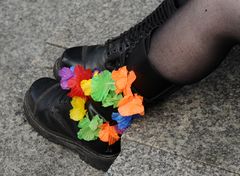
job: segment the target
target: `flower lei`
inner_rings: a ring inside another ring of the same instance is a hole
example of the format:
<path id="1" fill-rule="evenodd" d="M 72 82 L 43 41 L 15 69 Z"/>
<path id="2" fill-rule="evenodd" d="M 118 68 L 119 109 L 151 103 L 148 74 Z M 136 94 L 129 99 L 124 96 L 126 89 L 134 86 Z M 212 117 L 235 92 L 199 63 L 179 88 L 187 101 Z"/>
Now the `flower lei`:
<path id="1" fill-rule="evenodd" d="M 59 71 L 59 75 L 61 78 L 60 84 L 62 89 L 69 90 L 68 96 L 72 98 L 71 102 L 72 108 L 70 111 L 70 118 L 75 121 L 79 121 L 78 125 L 79 131 L 76 136 L 81 140 L 91 141 L 99 138 L 103 142 L 107 142 L 110 146 L 116 142 L 120 139 L 120 135 L 131 125 L 133 119 L 140 115 L 144 115 L 143 97 L 142 97 L 137 94 L 133 94 L 131 90 L 131 86 L 137 77 L 133 71 L 128 71 L 126 66 L 122 67 L 117 70 L 112 71 L 112 73 L 107 70 L 101 72 L 97 70 L 84 69 L 81 65 L 77 65 L 69 68 L 64 67 Z M 87 111 L 85 108 L 85 103 L 90 96 L 95 102 L 101 102 L 103 107 L 113 106 L 114 108 L 118 108 L 118 112 L 112 112 L 112 120 L 114 120 L 116 125 L 111 125 L 108 121 L 104 122 L 98 115 L 95 116 L 91 119 L 89 119 Z"/>

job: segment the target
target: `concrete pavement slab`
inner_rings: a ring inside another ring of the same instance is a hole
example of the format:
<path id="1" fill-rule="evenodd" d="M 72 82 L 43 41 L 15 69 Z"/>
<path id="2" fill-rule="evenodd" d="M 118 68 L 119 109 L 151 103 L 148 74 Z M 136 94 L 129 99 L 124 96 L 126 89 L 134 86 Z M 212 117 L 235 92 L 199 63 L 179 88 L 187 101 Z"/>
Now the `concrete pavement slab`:
<path id="1" fill-rule="evenodd" d="M 188 176 L 232 176 L 236 174 L 224 170 L 191 160 L 166 152 L 167 151 L 157 149 L 150 146 L 146 146 L 145 144 L 141 144 L 133 141 L 123 140 L 123 146 L 122 151 L 111 167 L 108 171 L 106 175 L 110 176 L 150 176 L 148 175 L 155 176 Z"/>
<path id="2" fill-rule="evenodd" d="M 240 119 L 239 112 L 240 106 L 239 102 L 240 92 L 240 72 L 239 68 L 240 62 L 240 50 L 237 46 L 216 71 L 200 82 L 190 86 L 187 86 L 153 107 L 148 109 L 148 111 L 143 119 L 139 119 L 125 134 L 124 138 L 136 141 L 168 151 L 173 153 L 177 153 L 186 157 L 206 163 L 218 166 L 234 172 L 240 173 Z"/>

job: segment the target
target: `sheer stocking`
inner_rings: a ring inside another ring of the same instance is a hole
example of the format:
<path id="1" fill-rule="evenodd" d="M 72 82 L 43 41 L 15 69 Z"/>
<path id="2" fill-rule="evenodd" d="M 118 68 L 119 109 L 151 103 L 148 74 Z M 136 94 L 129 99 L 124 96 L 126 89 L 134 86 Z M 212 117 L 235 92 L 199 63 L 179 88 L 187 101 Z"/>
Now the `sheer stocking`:
<path id="1" fill-rule="evenodd" d="M 229 51 L 240 39 L 240 0 L 189 0 L 161 29 L 153 34 L 149 55 L 150 60 L 159 72 L 168 79 L 174 82 L 182 84 L 189 84 L 200 80 L 206 76 L 216 68 Z"/>

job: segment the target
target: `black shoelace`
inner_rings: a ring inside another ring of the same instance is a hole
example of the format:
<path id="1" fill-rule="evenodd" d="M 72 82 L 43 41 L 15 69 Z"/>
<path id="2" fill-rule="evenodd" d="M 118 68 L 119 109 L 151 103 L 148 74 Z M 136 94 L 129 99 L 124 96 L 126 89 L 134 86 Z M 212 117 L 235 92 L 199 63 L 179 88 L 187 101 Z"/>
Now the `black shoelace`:
<path id="1" fill-rule="evenodd" d="M 145 38 L 151 35 L 153 31 L 164 23 L 176 10 L 177 9 L 174 0 L 165 0 L 161 5 L 142 21 L 133 27 L 121 34 L 121 35 L 106 42 L 107 49 L 107 53 L 109 60 L 110 61 L 106 63 L 106 68 L 110 70 L 112 70 L 117 67 L 118 68 L 124 65 L 125 61 L 128 56 L 140 41 Z"/>

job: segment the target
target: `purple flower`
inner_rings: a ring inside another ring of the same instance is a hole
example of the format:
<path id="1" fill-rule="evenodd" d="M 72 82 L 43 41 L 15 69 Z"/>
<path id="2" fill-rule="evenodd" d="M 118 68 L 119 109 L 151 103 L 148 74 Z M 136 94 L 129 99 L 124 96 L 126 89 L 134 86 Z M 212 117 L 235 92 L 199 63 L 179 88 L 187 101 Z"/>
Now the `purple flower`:
<path id="1" fill-rule="evenodd" d="M 72 72 L 72 68 L 64 67 L 60 70 L 59 71 L 59 75 L 61 78 L 60 84 L 62 89 L 64 90 L 68 90 L 69 89 L 68 84 L 69 83 L 67 83 L 69 79 L 71 79 L 74 75 L 73 70 Z"/>

